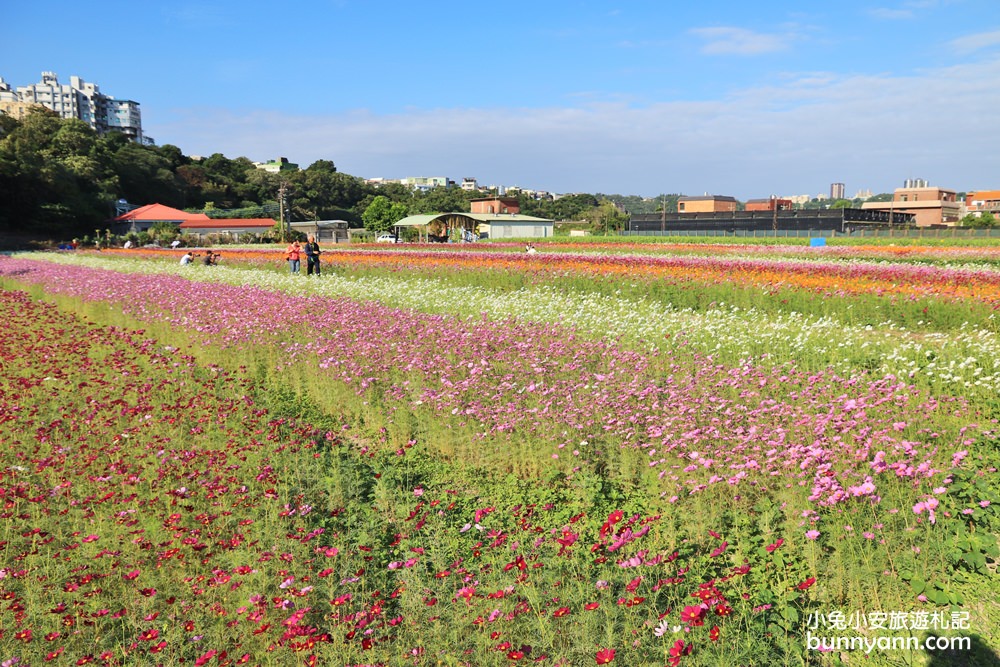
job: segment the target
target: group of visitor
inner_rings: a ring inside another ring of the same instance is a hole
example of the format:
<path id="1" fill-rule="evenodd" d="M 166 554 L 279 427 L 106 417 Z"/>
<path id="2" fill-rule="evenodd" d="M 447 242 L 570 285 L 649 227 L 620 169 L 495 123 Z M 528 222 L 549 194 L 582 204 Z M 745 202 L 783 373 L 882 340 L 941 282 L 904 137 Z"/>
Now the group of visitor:
<path id="1" fill-rule="evenodd" d="M 286 258 L 289 264 L 291 274 L 296 275 L 300 274 L 301 258 L 304 253 L 307 264 L 307 275 L 321 275 L 320 266 L 320 255 L 322 251 L 316 241 L 315 236 L 310 234 L 307 238 L 307 242 L 302 246 L 297 240 L 290 244 L 286 250 Z"/>
<path id="2" fill-rule="evenodd" d="M 201 261 L 205 266 L 216 266 L 221 258 L 221 253 L 208 251 Z M 183 267 L 194 262 L 195 258 L 199 257 L 200 253 L 193 253 L 188 251 L 180 258 L 180 263 Z"/>

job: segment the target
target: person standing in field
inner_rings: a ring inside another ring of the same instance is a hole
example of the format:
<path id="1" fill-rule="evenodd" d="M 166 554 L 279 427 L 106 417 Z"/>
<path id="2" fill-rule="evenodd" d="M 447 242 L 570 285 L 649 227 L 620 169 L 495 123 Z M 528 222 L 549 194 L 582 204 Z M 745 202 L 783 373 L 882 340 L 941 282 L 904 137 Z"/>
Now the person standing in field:
<path id="1" fill-rule="evenodd" d="M 300 262 L 302 249 L 298 241 L 295 241 L 286 248 L 286 257 L 289 263 L 290 270 L 291 274 L 296 275 L 300 274 Z"/>
<path id="2" fill-rule="evenodd" d="M 317 276 L 321 275 L 320 266 L 320 256 L 321 250 L 316 240 L 314 235 L 310 234 L 307 238 L 307 242 L 304 247 L 304 251 L 307 259 L 307 275 L 311 275 L 315 272 Z"/>

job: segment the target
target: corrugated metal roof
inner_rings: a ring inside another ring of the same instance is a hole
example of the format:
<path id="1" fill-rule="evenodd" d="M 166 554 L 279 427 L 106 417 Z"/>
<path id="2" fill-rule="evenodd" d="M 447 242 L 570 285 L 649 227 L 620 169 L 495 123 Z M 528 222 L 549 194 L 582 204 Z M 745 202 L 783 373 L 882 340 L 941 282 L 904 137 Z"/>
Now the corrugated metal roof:
<path id="1" fill-rule="evenodd" d="M 551 222 L 553 220 L 518 214 L 495 214 L 477 213 L 452 212 L 446 213 L 414 215 L 404 218 L 395 224 L 395 226 L 402 227 L 421 226 L 429 224 L 438 219 L 459 216 L 471 219 L 479 223 L 530 222 Z"/>
<path id="2" fill-rule="evenodd" d="M 437 218 L 452 214 L 423 214 L 409 216 L 397 222 L 394 226 L 404 227 L 413 226 L 420 226 L 428 224 Z"/>

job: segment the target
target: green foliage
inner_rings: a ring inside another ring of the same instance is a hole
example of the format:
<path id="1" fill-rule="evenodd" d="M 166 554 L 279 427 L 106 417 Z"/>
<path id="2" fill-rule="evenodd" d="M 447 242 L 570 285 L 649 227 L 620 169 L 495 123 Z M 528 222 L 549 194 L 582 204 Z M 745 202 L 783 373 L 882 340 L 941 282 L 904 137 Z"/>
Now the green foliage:
<path id="1" fill-rule="evenodd" d="M 960 224 L 962 227 L 975 228 L 993 228 L 997 226 L 998 222 L 995 216 L 990 212 L 985 212 L 978 216 L 971 213 L 961 219 Z"/>
<path id="2" fill-rule="evenodd" d="M 522 194 L 517 195 L 522 214 L 556 220 L 565 220 L 580 219 L 583 213 L 597 206 L 599 201 L 596 196 L 588 194 L 577 194 L 567 195 L 554 200 L 537 200 Z"/>
<path id="3" fill-rule="evenodd" d="M 389 231 L 395 223 L 407 216 L 407 208 L 405 204 L 391 201 L 383 195 L 377 195 L 361 215 L 365 228 L 377 233 Z"/>
<path id="4" fill-rule="evenodd" d="M 606 235 L 610 233 L 621 231 L 628 222 L 629 218 L 628 214 L 618 208 L 614 203 L 609 200 L 604 200 L 596 207 L 582 214 L 582 219 L 587 220 L 590 224 L 593 233 Z"/>

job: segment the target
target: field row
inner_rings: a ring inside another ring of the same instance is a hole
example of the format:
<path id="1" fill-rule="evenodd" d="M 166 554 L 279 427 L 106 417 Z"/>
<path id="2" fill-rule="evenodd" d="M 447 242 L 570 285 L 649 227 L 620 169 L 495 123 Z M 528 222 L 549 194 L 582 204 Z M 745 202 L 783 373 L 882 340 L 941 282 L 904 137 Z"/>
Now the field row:
<path id="1" fill-rule="evenodd" d="M 891 375 L 938 395 L 962 395 L 977 403 L 1000 396 L 1000 343 L 994 315 L 984 327 L 965 325 L 950 331 L 911 330 L 899 324 L 851 325 L 834 316 L 809 316 L 794 312 L 775 313 L 718 302 L 701 308 L 680 308 L 648 298 L 565 289 L 555 285 L 522 286 L 504 290 L 489 283 L 458 285 L 439 277 L 398 270 L 370 273 L 326 271 L 322 281 L 310 282 L 283 272 L 235 265 L 212 267 L 181 267 L 171 262 L 113 256 L 46 255 L 44 260 L 126 272 L 182 276 L 234 285 L 256 285 L 269 290 L 378 301 L 391 306 L 479 319 L 484 313 L 494 320 L 517 319 L 529 322 L 549 322 L 608 339 L 624 339 L 640 349 L 671 351 L 680 346 L 730 365 L 780 366 L 791 361 L 802 371 L 830 370 L 849 378 L 866 372 L 879 377 Z"/>

